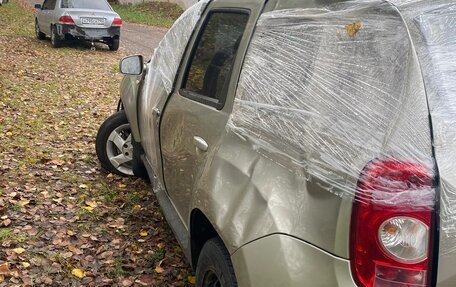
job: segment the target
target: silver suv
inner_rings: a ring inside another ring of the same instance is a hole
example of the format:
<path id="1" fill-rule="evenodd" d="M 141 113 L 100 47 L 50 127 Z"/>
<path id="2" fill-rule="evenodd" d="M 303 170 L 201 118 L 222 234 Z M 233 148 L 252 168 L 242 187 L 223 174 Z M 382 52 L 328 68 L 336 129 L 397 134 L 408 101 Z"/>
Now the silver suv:
<path id="1" fill-rule="evenodd" d="M 121 85 L 121 103 L 117 112 L 103 123 L 98 133 L 96 147 L 102 166 L 114 173 L 143 175 L 144 165 L 163 210 L 196 274 L 198 286 L 369 286 L 382 287 L 423 286 L 456 287 L 456 146 L 456 4 L 451 0 L 338 1 L 252 0 L 218 0 L 200 2 L 184 13 L 167 34 L 155 51 L 151 62 L 144 64 L 141 55 L 122 59 L 120 67 L 125 76 Z"/>
<path id="2" fill-rule="evenodd" d="M 90 41 L 93 48 L 94 42 L 101 42 L 107 44 L 110 50 L 118 50 L 120 42 L 120 30 L 122 23 L 120 16 L 114 11 L 106 0 L 46 0 L 41 4 L 35 4 L 36 14 L 35 23 L 36 37 L 39 39 L 45 39 L 46 35 L 50 35 L 52 47 L 61 47 L 65 40 L 79 40 Z"/>

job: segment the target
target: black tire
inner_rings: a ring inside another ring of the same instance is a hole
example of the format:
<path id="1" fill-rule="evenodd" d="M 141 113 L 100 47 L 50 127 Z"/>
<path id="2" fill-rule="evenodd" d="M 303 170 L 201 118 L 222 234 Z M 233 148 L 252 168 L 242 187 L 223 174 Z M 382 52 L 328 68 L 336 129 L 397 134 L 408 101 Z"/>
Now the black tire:
<path id="1" fill-rule="evenodd" d="M 57 32 L 56 26 L 55 25 L 51 27 L 51 43 L 52 47 L 57 48 L 61 47 L 63 43 L 63 42 Z"/>
<path id="2" fill-rule="evenodd" d="M 131 130 L 124 110 L 121 110 L 110 116 L 99 128 L 96 139 L 96 151 L 98 158 L 101 163 L 101 166 L 110 172 L 124 176 L 133 176 L 133 147 L 131 141 Z M 117 134 L 124 140 L 122 146 L 117 145 L 110 137 Z M 125 162 L 117 166 L 112 159 L 117 156 L 120 156 Z M 127 159 L 131 159 L 128 162 Z"/>
<path id="3" fill-rule="evenodd" d="M 39 27 L 38 21 L 36 18 L 35 25 L 36 38 L 40 40 L 44 40 L 46 38 L 46 34 L 42 33 Z"/>
<path id="4" fill-rule="evenodd" d="M 110 50 L 113 51 L 117 51 L 119 49 L 120 43 L 120 39 L 111 39 L 111 40 L 108 45 Z"/>
<path id="5" fill-rule="evenodd" d="M 213 286 L 228 287 L 238 287 L 229 253 L 228 252 L 220 238 L 216 237 L 209 240 L 205 243 L 199 256 L 196 271 L 196 287 L 209 287 Z"/>
<path id="6" fill-rule="evenodd" d="M 148 181 L 150 181 L 150 179 L 146 168 L 141 158 L 141 156 L 144 152 L 144 151 L 140 143 L 137 143 L 132 137 L 133 153 L 133 160 L 132 164 L 133 174 L 138 177 L 139 177 Z"/>

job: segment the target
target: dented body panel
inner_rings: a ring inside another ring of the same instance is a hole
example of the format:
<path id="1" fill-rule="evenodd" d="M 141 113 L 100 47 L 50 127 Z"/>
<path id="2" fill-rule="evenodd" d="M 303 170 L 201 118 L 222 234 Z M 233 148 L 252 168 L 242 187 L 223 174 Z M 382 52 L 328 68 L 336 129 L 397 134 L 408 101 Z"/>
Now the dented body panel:
<path id="1" fill-rule="evenodd" d="M 71 25 L 63 25 L 57 24 L 58 33 L 64 38 L 66 34 L 76 38 L 84 40 L 102 40 L 107 38 L 111 39 L 112 38 L 116 38 L 120 37 L 120 27 L 100 28 L 85 28 L 77 26 Z"/>
<path id="2" fill-rule="evenodd" d="M 434 171 L 435 153 L 439 165 L 452 150 L 441 146 L 449 141 L 431 126 L 428 101 L 431 107 L 431 120 L 438 122 L 442 114 L 436 114 L 429 99 L 431 86 L 423 79 L 423 59 L 407 14 L 398 1 L 254 1 L 203 1 L 187 12 L 173 27 L 157 49 L 144 77 L 144 86 L 135 92 L 133 78 L 123 79 L 122 97 L 135 139 L 142 144 L 145 151 L 144 159 L 165 214 L 169 218 L 188 257 L 198 256 L 190 253 L 191 216 L 194 210 L 201 211 L 223 241 L 231 256 L 240 286 L 302 286 L 302 282 L 308 282 L 309 286 L 355 286 L 350 269 L 350 228 L 352 207 L 359 180 L 366 166 L 373 162 L 391 158 L 419 163 Z M 245 9 L 250 18 L 239 44 L 227 90 L 226 101 L 222 107 L 212 106 L 191 98 L 184 91 L 186 67 L 192 63 L 193 47 L 199 38 L 198 32 L 206 26 L 203 21 L 210 11 Z M 436 198 L 433 189 L 419 189 L 386 198 L 378 194 L 376 199 L 391 205 L 402 204 L 418 208 L 430 206 L 438 211 L 439 203 L 444 200 L 441 222 L 447 232 L 440 240 L 438 286 L 454 286 L 456 278 L 450 267 L 454 261 L 453 207 L 452 164 L 442 165 L 441 196 Z M 435 138 L 442 144 L 434 151 L 433 142 Z"/>

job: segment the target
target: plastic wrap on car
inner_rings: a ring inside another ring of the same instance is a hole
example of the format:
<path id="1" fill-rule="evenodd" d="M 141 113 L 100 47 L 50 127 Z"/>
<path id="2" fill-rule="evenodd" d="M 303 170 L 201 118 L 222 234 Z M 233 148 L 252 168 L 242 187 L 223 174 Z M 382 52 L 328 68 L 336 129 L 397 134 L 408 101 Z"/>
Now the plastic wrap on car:
<path id="1" fill-rule="evenodd" d="M 187 44 L 209 0 L 205 0 L 195 4 L 183 13 L 166 34 L 155 50 L 151 61 L 147 66 L 147 73 L 138 106 L 139 115 L 139 128 L 141 131 L 141 141 L 149 162 L 153 169 L 155 174 L 160 178 L 161 172 L 159 166 L 159 151 L 158 140 L 159 136 L 156 128 L 157 124 L 154 117 L 148 116 L 155 111 L 156 115 L 160 114 L 172 89 L 174 79 L 176 75 Z"/>
<path id="2" fill-rule="evenodd" d="M 407 163 L 422 167 L 432 178 L 435 174 L 428 109 L 425 88 L 417 56 L 410 39 L 407 26 L 398 10 L 390 3 L 383 1 L 351 1 L 330 5 L 322 9 L 286 9 L 264 13 L 260 18 L 243 65 L 232 113 L 228 125 L 228 132 L 236 135 L 263 156 L 294 171 L 298 168 L 306 175 L 306 179 L 341 197 L 359 201 L 370 200 L 385 205 L 422 209 L 434 209 L 435 191 L 431 185 L 419 186 L 409 182 L 403 192 L 384 190 L 389 187 L 396 189 L 400 183 L 391 181 L 380 191 L 373 190 L 368 198 L 356 197 L 357 186 L 361 178 L 365 179 L 370 175 L 364 172 L 367 166 L 389 162 Z"/>
<path id="3" fill-rule="evenodd" d="M 155 77 L 160 78 L 163 85 L 161 88 L 165 89 L 167 93 L 170 93 L 172 88 L 175 77 L 181 60 L 187 44 L 200 17 L 209 0 L 204 0 L 197 3 L 184 12 L 182 16 L 175 22 L 173 26 L 160 42 L 154 53 L 150 66 L 154 73 L 148 73 Z"/>
<path id="4" fill-rule="evenodd" d="M 432 133 L 436 160 L 440 178 L 440 187 L 441 253 L 447 254 L 456 252 L 456 3 L 450 0 L 438 1 L 395 0 L 390 2 L 400 10 L 409 26 L 411 36 L 415 44 L 420 61 L 425 83 L 433 129 Z"/>

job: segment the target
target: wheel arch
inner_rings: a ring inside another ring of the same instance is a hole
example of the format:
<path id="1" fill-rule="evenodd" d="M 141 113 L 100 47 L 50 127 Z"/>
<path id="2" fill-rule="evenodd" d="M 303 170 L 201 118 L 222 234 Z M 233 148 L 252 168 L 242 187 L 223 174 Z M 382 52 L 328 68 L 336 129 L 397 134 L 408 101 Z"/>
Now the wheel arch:
<path id="1" fill-rule="evenodd" d="M 216 237 L 220 238 L 223 241 L 221 237 L 213 226 L 213 225 L 210 221 L 201 210 L 196 208 L 192 210 L 190 217 L 190 242 L 191 260 L 191 264 L 194 271 L 196 270 L 196 268 L 199 256 L 204 245 L 209 239 Z"/>

